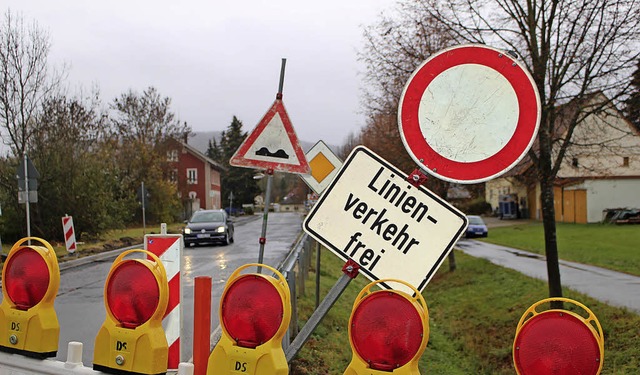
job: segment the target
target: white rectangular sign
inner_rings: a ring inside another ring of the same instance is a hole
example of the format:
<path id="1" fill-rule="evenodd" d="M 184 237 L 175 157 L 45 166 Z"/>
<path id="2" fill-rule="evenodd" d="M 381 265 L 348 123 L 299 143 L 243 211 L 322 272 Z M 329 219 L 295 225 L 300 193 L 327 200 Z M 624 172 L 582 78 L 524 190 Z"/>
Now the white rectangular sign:
<path id="1" fill-rule="evenodd" d="M 351 153 L 336 177 L 325 191 L 304 221 L 304 230 L 344 260 L 351 259 L 360 265 L 360 271 L 373 281 L 392 278 L 406 281 L 422 291 L 467 227 L 468 221 L 464 214 L 422 186 L 417 187 L 408 182 L 406 175 L 367 148 L 359 146 Z M 391 288 L 388 284 L 382 283 L 384 287 Z"/>

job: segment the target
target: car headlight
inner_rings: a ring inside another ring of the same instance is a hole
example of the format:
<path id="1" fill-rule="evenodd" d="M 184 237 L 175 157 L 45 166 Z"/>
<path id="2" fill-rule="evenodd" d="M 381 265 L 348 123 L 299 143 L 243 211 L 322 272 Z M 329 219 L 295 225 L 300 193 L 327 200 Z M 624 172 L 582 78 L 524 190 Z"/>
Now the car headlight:
<path id="1" fill-rule="evenodd" d="M 219 233 L 224 233 L 225 231 L 225 227 L 223 226 L 221 226 L 217 228 L 216 232 Z"/>
<path id="2" fill-rule="evenodd" d="M 189 234 L 191 233 L 191 229 L 189 228 L 184 228 L 184 234 Z"/>

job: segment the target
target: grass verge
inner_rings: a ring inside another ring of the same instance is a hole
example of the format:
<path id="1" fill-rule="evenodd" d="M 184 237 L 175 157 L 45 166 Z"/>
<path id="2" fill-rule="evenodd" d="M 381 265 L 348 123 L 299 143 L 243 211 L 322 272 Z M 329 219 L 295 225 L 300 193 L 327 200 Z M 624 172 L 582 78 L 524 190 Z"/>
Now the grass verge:
<path id="1" fill-rule="evenodd" d="M 560 259 L 598 266 L 609 269 L 640 276 L 640 256 L 638 256 L 638 245 L 640 241 L 640 225 L 617 225 L 557 223 L 558 252 Z M 544 255 L 544 238 L 542 222 L 534 222 L 529 224 L 491 228 L 489 237 L 480 240 L 525 250 Z"/>
<path id="2" fill-rule="evenodd" d="M 494 265 L 487 261 L 456 252 L 458 270 L 452 273 L 448 272 L 446 262 L 428 286 L 423 294 L 429 306 L 430 320 L 430 340 L 419 364 L 421 373 L 447 375 L 515 375 L 511 357 L 512 345 L 517 324 L 524 311 L 534 303 L 546 297 L 547 285 L 541 281 L 529 278 L 517 272 Z M 360 274 L 348 287 L 314 332 L 292 363 L 292 374 L 342 374 L 350 361 L 352 355 L 349 343 L 347 326 L 353 303 L 358 293 L 369 281 Z M 619 308 L 612 307 L 573 291 L 565 289 L 566 297 L 582 302 L 595 313 L 603 327 L 605 339 L 605 358 L 602 374 L 636 374 L 640 365 L 640 316 Z M 342 262 L 327 250 L 322 252 L 321 281 L 321 297 L 325 295 L 341 275 Z M 311 281 L 307 285 L 306 295 L 299 297 L 298 306 L 301 325 L 315 309 L 314 289 Z M 307 280 L 315 280 L 313 268 Z"/>

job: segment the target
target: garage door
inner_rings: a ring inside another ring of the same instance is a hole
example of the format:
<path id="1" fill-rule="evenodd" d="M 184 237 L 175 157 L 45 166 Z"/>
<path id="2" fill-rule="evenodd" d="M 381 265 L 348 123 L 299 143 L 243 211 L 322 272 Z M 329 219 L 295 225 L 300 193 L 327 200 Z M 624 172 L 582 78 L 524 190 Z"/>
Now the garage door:
<path id="1" fill-rule="evenodd" d="M 575 223 L 587 224 L 587 207 L 586 190 L 575 190 Z"/>
<path id="2" fill-rule="evenodd" d="M 583 224 L 587 222 L 586 190 L 564 190 L 562 195 L 563 208 L 562 206 L 563 218 L 562 222 L 573 223 L 579 223 Z"/>

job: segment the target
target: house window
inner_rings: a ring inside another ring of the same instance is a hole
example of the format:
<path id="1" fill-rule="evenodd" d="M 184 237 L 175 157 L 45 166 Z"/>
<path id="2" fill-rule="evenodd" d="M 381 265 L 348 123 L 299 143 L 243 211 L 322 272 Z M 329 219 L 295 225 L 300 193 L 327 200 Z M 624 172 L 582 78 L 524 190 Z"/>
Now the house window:
<path id="1" fill-rule="evenodd" d="M 572 165 L 573 167 L 577 167 L 579 166 L 578 159 L 579 158 L 574 158 L 576 157 L 572 158 Z"/>
<path id="2" fill-rule="evenodd" d="M 189 168 L 186 170 L 187 174 L 187 184 L 197 184 L 197 169 L 193 168 Z"/>
<path id="3" fill-rule="evenodd" d="M 170 162 L 177 162 L 179 161 L 178 150 L 174 150 L 167 151 L 167 161 Z"/>
<path id="4" fill-rule="evenodd" d="M 629 167 L 629 157 L 623 157 L 623 161 L 622 166 L 625 167 Z"/>

